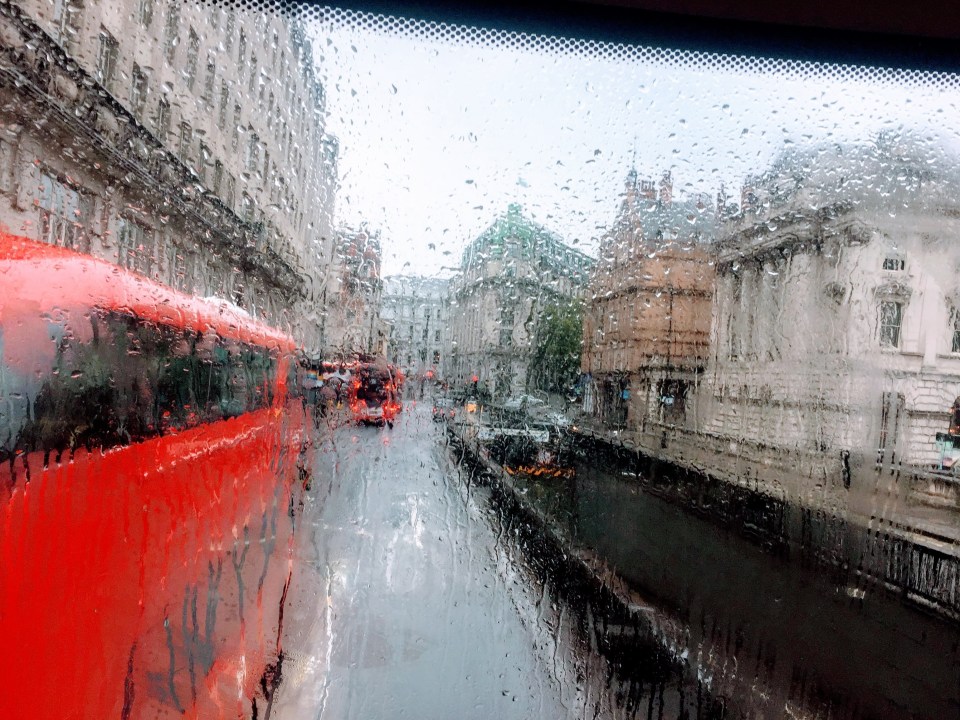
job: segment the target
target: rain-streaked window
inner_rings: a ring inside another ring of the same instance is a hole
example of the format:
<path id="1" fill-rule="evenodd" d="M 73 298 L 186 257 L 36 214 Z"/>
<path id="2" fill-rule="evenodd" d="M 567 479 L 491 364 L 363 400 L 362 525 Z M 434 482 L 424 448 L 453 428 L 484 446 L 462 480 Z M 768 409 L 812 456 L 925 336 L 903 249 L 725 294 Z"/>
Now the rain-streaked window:
<path id="1" fill-rule="evenodd" d="M 0 636 L 5 648 L 0 716 L 19 718 L 585 718 L 953 718 L 960 699 L 960 79 L 951 45 L 899 38 L 683 20 L 605 6 L 463 13 L 413 5 L 375 11 L 339 4 L 158 0 L 24 0 L 0 5 Z"/>

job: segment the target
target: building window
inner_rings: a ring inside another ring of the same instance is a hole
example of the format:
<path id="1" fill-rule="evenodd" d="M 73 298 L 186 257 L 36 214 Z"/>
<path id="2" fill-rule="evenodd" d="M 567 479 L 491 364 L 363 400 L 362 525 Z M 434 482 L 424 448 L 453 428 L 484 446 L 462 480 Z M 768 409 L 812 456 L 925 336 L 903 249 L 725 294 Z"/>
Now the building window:
<path id="1" fill-rule="evenodd" d="M 235 209 L 236 180 L 234 176 L 228 173 L 226 179 L 226 184 L 224 196 L 224 200 L 226 204 L 231 210 Z"/>
<path id="2" fill-rule="evenodd" d="M 186 290 L 186 269 L 184 256 L 175 245 L 169 243 L 166 247 L 166 271 L 167 283 L 172 287 L 182 290 Z"/>
<path id="3" fill-rule="evenodd" d="M 194 88 L 198 67 L 200 39 L 192 27 L 189 30 L 186 64 L 184 71 L 187 87 L 192 91 Z"/>
<path id="4" fill-rule="evenodd" d="M 141 117 L 145 106 L 148 89 L 148 79 L 146 74 L 138 64 L 134 63 L 131 78 L 130 103 L 132 111 L 139 117 Z"/>
<path id="5" fill-rule="evenodd" d="M 40 235 L 39 239 L 50 244 L 86 252 L 89 248 L 88 228 L 93 214 L 93 202 L 91 197 L 51 175 L 41 173 L 39 193 L 36 202 L 40 212 Z"/>
<path id="6" fill-rule="evenodd" d="M 206 185 L 207 179 L 207 168 L 210 162 L 212 155 L 210 148 L 203 143 L 200 143 L 200 154 L 198 166 L 198 174 L 201 185 Z"/>
<path id="7" fill-rule="evenodd" d="M 260 164 L 260 147 L 259 138 L 257 134 L 251 132 L 248 140 L 247 149 L 246 166 L 249 173 L 252 174 L 259 172 Z"/>
<path id="8" fill-rule="evenodd" d="M 238 104 L 234 104 L 234 119 L 232 131 L 232 137 L 231 144 L 232 150 L 236 151 L 239 146 L 240 123 L 241 117 L 241 106 Z"/>
<path id="9" fill-rule="evenodd" d="M 10 142 L 0 139 L 0 191 L 9 191 L 13 189 L 14 175 L 13 167 L 15 152 L 14 147 Z"/>
<path id="10" fill-rule="evenodd" d="M 168 63 L 172 64 L 175 60 L 176 50 L 179 43 L 180 6 L 181 0 L 169 0 L 168 6 L 167 19 L 165 30 L 165 40 L 164 51 L 165 57 Z"/>
<path id="11" fill-rule="evenodd" d="M 212 107 L 214 102 L 214 98 L 216 74 L 216 65 L 214 53 L 209 53 L 207 58 L 206 69 L 206 75 L 204 89 L 204 99 L 208 106 Z"/>
<path id="12" fill-rule="evenodd" d="M 152 23 L 154 0 L 138 0 L 137 13 L 139 22 L 143 27 L 147 27 Z"/>
<path id="13" fill-rule="evenodd" d="M 113 82 L 117 61 L 119 48 L 117 40 L 108 32 L 101 27 L 96 62 L 96 77 L 98 82 L 104 87 L 110 90 Z"/>
<path id="14" fill-rule="evenodd" d="M 231 294 L 231 296 L 233 303 L 242 308 L 247 308 L 245 289 L 243 281 L 239 278 L 235 280 Z"/>
<path id="15" fill-rule="evenodd" d="M 251 57 L 250 64 L 250 73 L 248 81 L 248 92 L 252 95 L 255 91 L 257 80 L 257 64 L 255 58 Z"/>
<path id="16" fill-rule="evenodd" d="M 233 37 L 235 30 L 235 23 L 236 23 L 234 11 L 231 9 L 225 8 L 226 16 L 225 31 L 222 40 L 224 49 L 228 54 L 232 48 Z"/>
<path id="17" fill-rule="evenodd" d="M 153 231 L 145 226 L 131 219 L 121 216 L 118 220 L 118 230 L 117 234 L 118 248 L 118 264 L 126 268 L 137 271 L 144 275 L 150 276 L 155 264 L 155 241 Z"/>
<path id="18" fill-rule="evenodd" d="M 727 320 L 728 356 L 730 360 L 735 360 L 739 358 L 742 352 L 740 332 L 739 329 L 739 318 L 742 305 L 743 285 L 743 278 L 741 274 L 735 273 L 732 277 L 732 301 L 729 314 Z"/>
<path id="19" fill-rule="evenodd" d="M 80 23 L 79 15 L 82 8 L 78 0 L 54 0 L 52 17 L 53 23 L 53 31 L 55 38 L 68 50 L 76 41 Z"/>
<path id="20" fill-rule="evenodd" d="M 227 123 L 227 115 L 229 96 L 229 92 L 227 84 L 225 80 L 221 81 L 219 102 L 218 117 L 219 124 L 221 128 L 225 128 Z"/>
<path id="21" fill-rule="evenodd" d="M 952 330 L 951 347 L 951 353 L 960 353 L 960 311 L 956 308 L 952 308 L 950 312 L 950 325 Z"/>
<path id="22" fill-rule="evenodd" d="M 893 348 L 899 348 L 902 323 L 902 315 L 903 303 L 894 301 L 884 301 L 880 303 L 880 343 L 882 347 Z"/>
<path id="23" fill-rule="evenodd" d="M 166 137 L 169 132 L 170 126 L 170 108 L 169 101 L 165 98 L 161 98 L 158 104 L 156 119 L 156 132 L 161 142 L 166 142 Z"/>
<path id="24" fill-rule="evenodd" d="M 223 177 L 223 163 L 219 160 L 215 160 L 212 184 L 213 192 L 219 194 L 221 188 Z"/>
<path id="25" fill-rule="evenodd" d="M 190 158 L 190 152 L 193 134 L 191 126 L 186 122 L 180 124 L 180 133 L 178 151 L 178 157 L 184 164 L 189 164 Z"/>
<path id="26" fill-rule="evenodd" d="M 895 255 L 889 255 L 884 258 L 883 265 L 883 270 L 888 271 L 901 272 L 905 270 L 905 259 L 903 256 Z"/>

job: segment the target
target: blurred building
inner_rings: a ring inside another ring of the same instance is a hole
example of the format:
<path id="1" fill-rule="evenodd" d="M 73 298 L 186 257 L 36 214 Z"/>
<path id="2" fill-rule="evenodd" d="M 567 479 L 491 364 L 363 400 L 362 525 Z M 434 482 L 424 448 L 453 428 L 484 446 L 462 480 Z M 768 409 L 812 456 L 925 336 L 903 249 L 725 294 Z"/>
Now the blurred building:
<path id="1" fill-rule="evenodd" d="M 880 460 L 928 465 L 938 461 L 935 433 L 948 430 L 951 404 L 960 393 L 960 180 L 957 158 L 925 140 L 887 135 L 870 145 L 818 147 L 784 154 L 769 171 L 746 182 L 741 214 L 723 227 L 718 244 L 719 261 L 713 323 L 712 354 L 700 405 L 701 428 L 710 434 L 787 450 L 799 457 L 820 456 L 835 464 L 852 454 L 869 460 L 878 452 Z"/>
<path id="2" fill-rule="evenodd" d="M 381 249 L 379 232 L 372 232 L 365 228 L 355 229 L 342 228 L 337 235 L 324 301 L 329 308 L 323 324 L 324 343 L 329 355 L 343 359 L 360 354 L 384 355 L 386 349 L 387 329 L 380 316 L 382 287 L 381 272 Z"/>
<path id="3" fill-rule="evenodd" d="M 383 292 L 381 302 L 381 318 L 387 326 L 387 357 L 395 365 L 402 368 L 408 377 L 422 377 L 431 371 L 436 378 L 444 377 L 450 340 L 449 291 L 449 280 L 414 276 L 392 276 L 384 279 Z"/>
<path id="4" fill-rule="evenodd" d="M 477 378 L 478 386 L 497 398 L 515 395 L 527 388 L 531 360 L 536 350 L 537 333 L 542 313 L 548 306 L 583 297 L 593 259 L 565 243 L 545 228 L 522 215 L 520 206 L 512 203 L 507 211 L 470 244 L 463 253 L 460 273 L 451 286 L 451 380 L 466 384 Z"/>
<path id="5" fill-rule="evenodd" d="M 665 174 L 658 185 L 652 180 L 638 181 L 636 171 L 630 170 L 616 223 L 600 240 L 598 261 L 591 274 L 583 327 L 583 356 L 584 410 L 607 426 L 637 428 L 649 421 L 685 425 L 688 406 L 707 362 L 715 269 L 710 241 L 715 225 L 715 213 L 708 196 L 698 195 L 684 199 L 674 199 L 671 175 Z"/>
<path id="6" fill-rule="evenodd" d="M 332 253 L 337 143 L 325 133 L 325 95 L 314 71 L 314 59 L 304 24 L 295 13 L 248 12 L 236 6 L 168 0 L 24 0 L 0 5 L 0 194 L 2 221 L 8 231 L 91 253 L 198 296 L 219 296 L 292 333 L 309 351 L 319 352 L 325 270 Z"/>

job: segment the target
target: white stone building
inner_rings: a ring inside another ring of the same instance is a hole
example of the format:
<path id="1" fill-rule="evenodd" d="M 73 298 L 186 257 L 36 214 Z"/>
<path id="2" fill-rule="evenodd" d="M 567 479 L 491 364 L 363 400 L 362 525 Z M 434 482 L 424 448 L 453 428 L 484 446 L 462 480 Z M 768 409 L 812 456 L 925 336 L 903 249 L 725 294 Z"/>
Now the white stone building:
<path id="1" fill-rule="evenodd" d="M 950 406 L 960 393 L 960 176 L 955 159 L 922 142 L 889 136 L 870 146 L 821 148 L 785 156 L 769 173 L 750 182 L 744 193 L 742 215 L 721 232 L 712 328 L 711 355 L 697 407 L 699 428 L 709 434 L 834 460 L 845 455 L 869 464 L 875 461 L 929 465 L 938 461 L 935 433 L 947 430 Z"/>
<path id="2" fill-rule="evenodd" d="M 395 366 L 402 368 L 408 378 L 424 377 L 430 371 L 437 378 L 445 378 L 450 345 L 449 280 L 415 276 L 391 276 L 384 279 L 383 293 L 381 303 L 381 317 L 387 328 L 387 357 Z"/>
<path id="3" fill-rule="evenodd" d="M 193 294 L 226 298 L 291 333 L 309 350 L 319 351 L 323 290 L 331 251 L 337 144 L 325 134 L 324 90 L 314 74 L 312 49 L 295 14 L 274 14 L 179 0 L 25 0 L 0 6 L 0 221 L 11 232 L 74 248 L 113 261 Z"/>
<path id="4" fill-rule="evenodd" d="M 545 228 L 523 216 L 519 205 L 510 205 L 509 209 L 467 247 L 463 255 L 460 273 L 451 285 L 451 364 L 448 377 L 458 384 L 468 384 L 476 375 L 479 387 L 497 399 L 522 393 L 528 386 L 530 363 L 536 349 L 537 331 L 542 311 L 552 304 L 583 297 L 593 259 L 563 242 Z"/>
<path id="5" fill-rule="evenodd" d="M 322 324 L 322 331 L 328 358 L 348 359 L 361 355 L 384 355 L 387 331 L 380 318 L 380 301 L 383 285 L 380 274 L 381 262 L 380 232 L 361 227 L 357 229 L 342 228 L 338 230 L 324 300 L 329 307 Z"/>

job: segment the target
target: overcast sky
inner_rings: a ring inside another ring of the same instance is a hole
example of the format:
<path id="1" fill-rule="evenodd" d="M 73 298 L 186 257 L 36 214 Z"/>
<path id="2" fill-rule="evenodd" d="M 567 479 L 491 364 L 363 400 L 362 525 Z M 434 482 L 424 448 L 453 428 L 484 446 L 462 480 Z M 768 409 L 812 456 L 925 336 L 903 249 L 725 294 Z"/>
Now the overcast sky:
<path id="1" fill-rule="evenodd" d="M 933 134 L 960 148 L 958 84 L 902 87 L 877 81 L 838 83 L 822 76 L 793 77 L 732 70 L 702 70 L 678 64 L 586 55 L 536 52 L 514 45 L 490 47 L 348 27 L 344 24 L 318 23 L 314 27 L 316 60 L 327 90 L 329 132 L 340 139 L 338 223 L 355 226 L 363 222 L 382 232 L 384 273 L 444 274 L 443 268 L 458 265 L 461 250 L 513 202 L 522 203 L 525 213 L 584 251 L 595 252 L 596 239 L 614 219 L 627 170 L 634 164 L 641 177 L 658 178 L 665 169 L 673 173 L 674 189 L 716 193 L 722 182 L 736 199 L 744 176 L 762 171 L 786 143 L 804 144 L 825 141 L 866 142 L 884 128 L 907 128 Z"/>

